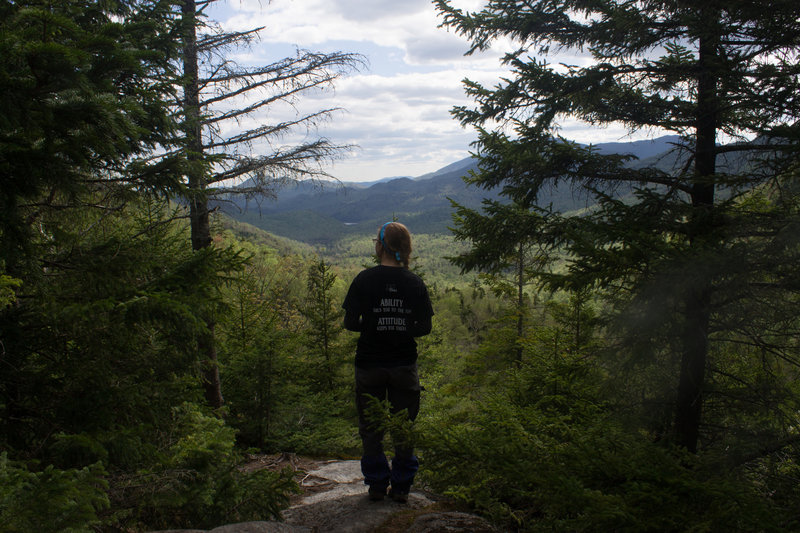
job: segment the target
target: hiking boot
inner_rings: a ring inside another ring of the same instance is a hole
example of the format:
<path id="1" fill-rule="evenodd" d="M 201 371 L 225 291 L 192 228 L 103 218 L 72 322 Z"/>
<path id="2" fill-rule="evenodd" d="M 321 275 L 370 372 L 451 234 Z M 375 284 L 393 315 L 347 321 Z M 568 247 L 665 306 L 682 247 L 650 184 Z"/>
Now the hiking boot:
<path id="1" fill-rule="evenodd" d="M 407 503 L 409 495 L 408 492 L 402 492 L 397 490 L 393 488 L 389 492 L 388 494 L 393 501 L 399 503 Z"/>
<path id="2" fill-rule="evenodd" d="M 370 486 L 368 491 L 369 499 L 372 501 L 382 501 L 386 494 L 386 487 L 378 487 Z"/>

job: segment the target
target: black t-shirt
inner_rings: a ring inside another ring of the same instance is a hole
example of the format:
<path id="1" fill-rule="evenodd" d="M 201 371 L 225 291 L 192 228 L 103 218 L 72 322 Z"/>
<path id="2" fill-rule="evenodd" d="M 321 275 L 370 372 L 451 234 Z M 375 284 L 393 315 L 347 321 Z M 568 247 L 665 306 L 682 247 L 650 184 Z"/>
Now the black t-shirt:
<path id="1" fill-rule="evenodd" d="M 420 325 L 429 324 L 433 311 L 426 286 L 419 276 L 402 267 L 376 266 L 360 272 L 353 281 L 342 306 L 350 317 L 360 317 L 358 328 L 360 332 L 356 353 L 356 366 L 363 368 L 400 366 L 414 364 L 417 358 L 417 347 L 414 337 L 427 333 Z"/>

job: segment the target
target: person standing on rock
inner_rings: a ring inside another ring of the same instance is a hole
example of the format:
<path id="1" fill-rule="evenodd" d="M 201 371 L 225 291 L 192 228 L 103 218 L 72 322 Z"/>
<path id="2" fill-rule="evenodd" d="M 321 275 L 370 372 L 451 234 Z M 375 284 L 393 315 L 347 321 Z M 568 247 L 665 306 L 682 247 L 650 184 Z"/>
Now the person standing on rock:
<path id="1" fill-rule="evenodd" d="M 367 417 L 366 410 L 369 396 L 381 401 L 388 399 L 392 413 L 407 411 L 409 419 L 413 421 L 419 412 L 420 388 L 417 370 L 417 347 L 415 338 L 430 333 L 433 311 L 427 288 L 422 279 L 408 269 L 411 252 L 411 234 L 405 226 L 397 222 L 387 222 L 380 229 L 374 243 L 379 265 L 360 272 L 352 282 L 342 306 L 345 311 L 344 325 L 346 329 L 360 333 L 357 345 L 355 361 L 356 400 L 359 416 L 359 431 L 363 446 L 361 465 L 371 500 L 382 500 L 388 494 L 395 501 L 406 502 L 419 464 L 410 443 L 399 437 L 395 439 L 395 454 L 390 467 L 383 449 L 383 429 Z"/>

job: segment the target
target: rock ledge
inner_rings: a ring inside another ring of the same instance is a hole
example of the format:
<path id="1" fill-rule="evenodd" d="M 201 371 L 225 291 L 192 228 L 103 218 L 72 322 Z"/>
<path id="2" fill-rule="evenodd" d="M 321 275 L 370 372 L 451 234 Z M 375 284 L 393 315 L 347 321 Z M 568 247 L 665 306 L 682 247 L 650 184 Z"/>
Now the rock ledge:
<path id="1" fill-rule="evenodd" d="M 358 461 L 314 461 L 300 468 L 292 455 L 286 460 L 300 475 L 299 482 L 304 492 L 282 516 L 285 522 L 263 521 L 226 525 L 210 530 L 171 530 L 158 533 L 385 533 L 497 533 L 495 529 L 485 520 L 477 516 L 447 509 L 432 496 L 420 491 L 412 491 L 407 504 L 399 504 L 387 499 L 379 503 L 368 500 Z M 282 457 L 271 464 L 283 462 Z"/>

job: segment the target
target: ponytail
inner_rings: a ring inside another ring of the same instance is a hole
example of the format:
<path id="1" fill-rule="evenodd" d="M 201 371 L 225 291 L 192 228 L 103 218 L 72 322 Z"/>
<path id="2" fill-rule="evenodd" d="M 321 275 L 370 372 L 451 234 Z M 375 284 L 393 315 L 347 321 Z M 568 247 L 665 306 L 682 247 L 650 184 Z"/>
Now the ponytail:
<path id="1" fill-rule="evenodd" d="M 409 267 L 411 253 L 412 249 L 411 244 L 411 236 L 409 231 L 403 224 L 396 222 L 387 222 L 381 228 L 379 232 L 379 239 L 382 246 L 385 251 L 393 256 L 400 263 L 407 268 Z"/>

